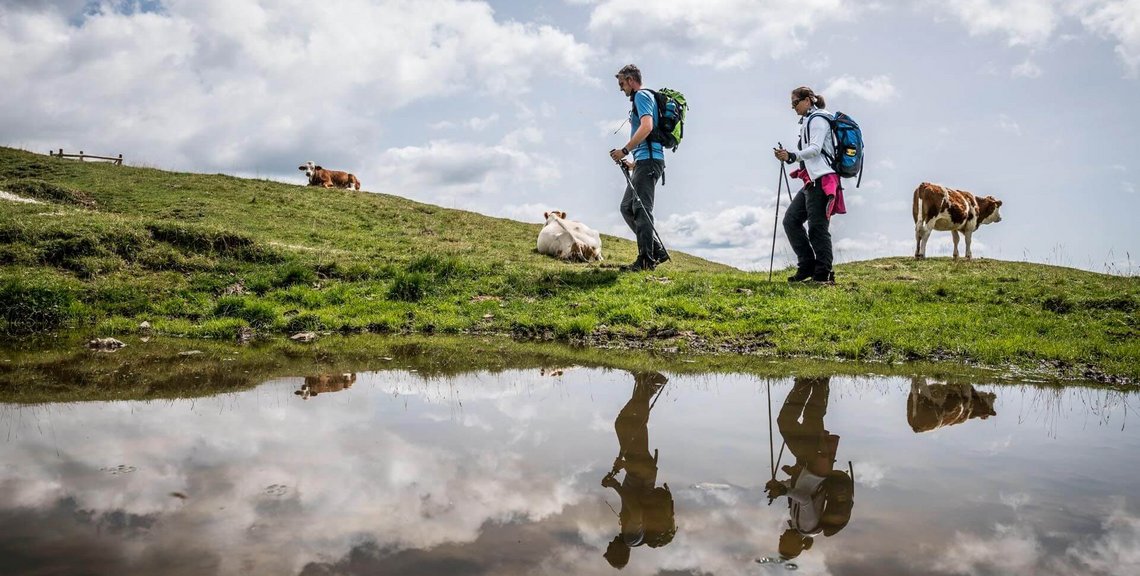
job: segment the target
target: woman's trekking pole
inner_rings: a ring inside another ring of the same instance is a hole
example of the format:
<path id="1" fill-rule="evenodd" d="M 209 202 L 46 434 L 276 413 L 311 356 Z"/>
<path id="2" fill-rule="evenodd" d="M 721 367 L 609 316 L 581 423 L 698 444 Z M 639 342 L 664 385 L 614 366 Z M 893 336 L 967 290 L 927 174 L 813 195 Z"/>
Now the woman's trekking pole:
<path id="1" fill-rule="evenodd" d="M 768 281 L 771 282 L 772 278 L 774 259 L 774 250 L 776 239 L 776 235 L 778 223 L 782 189 L 785 174 L 784 163 L 780 161 L 780 177 L 778 177 L 778 186 L 776 198 L 776 204 L 775 217 L 773 231 L 772 246 L 770 258 L 770 268 Z"/>
<path id="2" fill-rule="evenodd" d="M 628 168 L 623 162 L 617 162 L 622 171 L 629 186 L 633 193 L 633 196 L 637 204 L 645 215 L 650 225 L 651 230 L 657 242 L 661 247 L 667 258 L 669 254 L 655 228 L 652 216 L 644 206 L 637 191 L 632 182 Z"/>

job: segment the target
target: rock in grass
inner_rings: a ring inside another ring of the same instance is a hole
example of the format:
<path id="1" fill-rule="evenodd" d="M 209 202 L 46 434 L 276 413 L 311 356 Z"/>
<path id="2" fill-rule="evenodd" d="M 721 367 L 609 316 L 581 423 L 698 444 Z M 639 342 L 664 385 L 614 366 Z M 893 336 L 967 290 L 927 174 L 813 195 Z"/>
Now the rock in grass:
<path id="1" fill-rule="evenodd" d="M 318 336 L 313 332 L 301 332 L 291 336 L 291 340 L 299 342 L 310 342 L 315 340 Z"/>
<path id="2" fill-rule="evenodd" d="M 251 341 L 254 337 L 254 331 L 250 327 L 246 326 L 247 327 L 241 327 L 238 332 L 236 337 L 236 341 L 240 344 L 246 344 Z"/>

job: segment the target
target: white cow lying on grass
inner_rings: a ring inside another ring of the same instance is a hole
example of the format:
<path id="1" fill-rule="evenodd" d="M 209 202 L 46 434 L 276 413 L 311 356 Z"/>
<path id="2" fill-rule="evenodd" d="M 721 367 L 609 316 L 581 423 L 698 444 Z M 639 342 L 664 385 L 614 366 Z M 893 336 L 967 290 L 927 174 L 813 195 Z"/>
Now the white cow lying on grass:
<path id="1" fill-rule="evenodd" d="M 603 261 L 600 234 L 582 223 L 566 220 L 566 212 L 556 211 L 544 213 L 546 224 L 540 232 L 537 241 L 537 251 L 542 254 L 553 256 L 560 259 L 576 261 Z"/>

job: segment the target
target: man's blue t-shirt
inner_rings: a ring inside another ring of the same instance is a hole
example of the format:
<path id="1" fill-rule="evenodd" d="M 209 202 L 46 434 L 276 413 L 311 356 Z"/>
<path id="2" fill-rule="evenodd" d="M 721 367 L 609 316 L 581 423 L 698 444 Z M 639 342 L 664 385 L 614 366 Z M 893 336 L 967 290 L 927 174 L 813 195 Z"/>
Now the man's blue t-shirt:
<path id="1" fill-rule="evenodd" d="M 631 108 L 630 114 L 631 138 L 640 126 L 640 117 L 648 114 L 655 123 L 658 119 L 656 100 L 651 92 L 643 89 L 636 92 L 634 98 L 634 104 L 637 111 L 636 116 Z M 638 161 L 650 159 L 649 143 L 643 141 L 632 150 L 634 160 Z M 660 142 L 652 142 L 652 159 L 664 160 L 663 148 Z"/>

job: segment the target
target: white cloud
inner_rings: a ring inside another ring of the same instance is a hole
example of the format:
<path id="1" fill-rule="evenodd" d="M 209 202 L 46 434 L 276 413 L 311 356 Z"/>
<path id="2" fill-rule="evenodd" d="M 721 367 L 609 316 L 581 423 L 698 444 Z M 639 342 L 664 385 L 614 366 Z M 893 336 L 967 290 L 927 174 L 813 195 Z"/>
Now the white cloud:
<path id="1" fill-rule="evenodd" d="M 391 191 L 403 196 L 447 204 L 462 201 L 464 196 L 497 193 L 511 186 L 526 183 L 531 186 L 558 178 L 560 172 L 556 163 L 545 154 L 526 151 L 529 145 L 541 142 L 542 134 L 533 128 L 525 128 L 506 135 L 498 145 L 488 145 L 448 140 L 433 140 L 422 146 L 411 146 L 388 149 L 381 154 L 377 165 L 364 171 L 376 185 L 365 187 L 374 191 Z"/>
<path id="2" fill-rule="evenodd" d="M 760 192 L 761 205 L 741 205 L 684 214 L 672 214 L 659 220 L 658 230 L 670 245 L 689 253 L 748 270 L 766 269 L 772 256 L 774 227 L 776 232 L 775 245 L 775 264 L 777 268 L 793 264 L 796 259 L 788 244 L 782 223 L 787 207 L 786 198 L 781 204 L 778 224 L 770 192 Z M 853 238 L 844 235 L 843 229 L 849 216 L 838 215 L 832 219 L 831 228 L 837 262 L 909 253 L 913 248 L 913 241 L 893 240 L 881 233 L 863 234 Z M 848 207 L 867 204 L 855 194 L 848 201 Z"/>
<path id="3" fill-rule="evenodd" d="M 895 256 L 906 253 L 914 248 L 914 241 L 904 241 L 893 239 L 881 233 L 866 233 L 853 237 L 843 237 L 834 242 L 834 246 L 837 253 L 844 252 L 857 254 L 863 257 Z"/>
<path id="4" fill-rule="evenodd" d="M 889 102 L 897 96 L 897 91 L 889 76 L 882 75 L 867 79 L 861 80 L 846 75 L 832 80 L 822 92 L 825 98 L 837 98 L 842 95 L 849 94 L 871 102 L 880 104 Z"/>
<path id="5" fill-rule="evenodd" d="M 533 77 L 550 74 L 585 80 L 592 49 L 556 28 L 497 19 L 488 3 L 435 0 L 422 2 L 331 0 L 316 10 L 302 0 L 284 0 L 268 5 L 251 0 L 167 0 L 161 13 L 121 13 L 104 4 L 94 14 L 0 7 L 0 83 L 7 87 L 0 95 L 0 121 L 9 135 L 39 149 L 86 145 L 112 151 L 140 151 L 134 161 L 172 167 L 191 165 L 204 170 L 250 165 L 252 156 L 271 164 L 317 153 L 324 158 L 368 158 L 370 146 L 384 130 L 383 114 L 417 102 L 460 92 L 497 96 L 527 92 Z"/>
<path id="6" fill-rule="evenodd" d="M 500 116 L 496 113 L 486 117 L 473 117 L 466 120 L 461 123 L 457 123 L 452 121 L 440 121 L 431 123 L 427 126 L 433 130 L 450 130 L 461 126 L 477 132 L 482 131 L 498 122 Z"/>
<path id="7" fill-rule="evenodd" d="M 1105 2 L 1091 2 L 1080 17 L 1082 24 L 1095 33 L 1115 39 L 1118 43 L 1114 49 L 1123 62 L 1129 77 L 1136 78 L 1140 72 L 1140 0 L 1113 0 Z"/>
<path id="8" fill-rule="evenodd" d="M 971 35 L 1001 34 L 1006 36 L 1009 46 L 1041 46 L 1048 40 L 1058 26 L 1060 18 L 1055 9 L 1052 0 L 958 0 L 954 2 L 931 2 L 927 4 L 937 9 L 950 12 L 965 26 Z"/>
<path id="9" fill-rule="evenodd" d="M 542 217 L 544 213 L 555 210 L 563 210 L 564 206 L 559 206 L 535 203 L 525 203 L 523 204 L 511 204 L 504 206 L 500 212 L 500 216 L 524 222 L 542 224 Z M 568 212 L 568 218 L 574 219 L 573 215 L 569 214 L 569 210 L 564 210 Z"/>
<path id="10" fill-rule="evenodd" d="M 670 246 L 689 253 L 745 269 L 767 268 L 773 247 L 773 229 L 776 224 L 773 192 L 763 193 L 765 206 L 741 205 L 684 214 L 672 214 L 659 219 L 658 230 Z M 784 237 L 782 226 L 776 226 L 776 267 L 781 268 L 795 260 Z M 786 199 L 781 203 L 780 214 L 781 218 L 787 209 Z"/>
<path id="11" fill-rule="evenodd" d="M 825 54 L 810 53 L 803 63 L 805 69 L 811 72 L 819 73 L 831 66 L 831 59 L 829 55 Z"/>
<path id="12" fill-rule="evenodd" d="M 1065 17 L 1075 17 L 1087 30 L 1116 41 L 1115 51 L 1122 61 L 1129 77 L 1136 78 L 1140 72 L 1140 0 L 1072 0 L 1065 2 L 1057 0 L 959 0 L 955 2 L 930 2 L 926 4 L 956 17 L 972 35 L 1000 34 L 1005 35 L 1010 46 L 1044 47 L 1053 37 Z M 1014 68 L 1014 75 L 1039 74 L 1041 69 L 1027 62 Z M 1062 34 L 1058 39 L 1064 43 L 1074 38 L 1071 34 Z"/>
<path id="13" fill-rule="evenodd" d="M 1004 114 L 1000 114 L 998 120 L 998 126 L 1001 130 L 1021 136 L 1022 132 L 1020 125 L 1015 120 Z"/>
<path id="14" fill-rule="evenodd" d="M 499 118 L 499 114 L 493 114 L 484 118 L 474 117 L 465 122 L 465 125 L 476 131 L 481 131 L 498 122 Z"/>
<path id="15" fill-rule="evenodd" d="M 644 3 L 630 0 L 600 0 L 593 8 L 588 29 L 598 37 L 602 45 L 640 52 L 649 49 L 671 49 L 688 56 L 692 63 L 724 69 L 749 67 L 755 54 L 767 52 L 773 59 L 801 50 L 807 43 L 808 37 L 824 24 L 848 19 L 860 9 L 857 3 L 846 0 L 800 0 L 792 10 L 784 3 L 772 1 L 734 0 L 677 0 L 655 3 L 650 10 Z"/>
<path id="16" fill-rule="evenodd" d="M 667 231 L 679 247 L 694 248 L 698 247 L 711 248 L 740 247 L 748 246 L 771 239 L 775 221 L 774 206 L 766 207 L 745 205 L 725 208 L 717 212 L 701 211 L 684 214 L 671 214 L 659 224 L 662 231 Z"/>
<path id="17" fill-rule="evenodd" d="M 1037 64 L 1028 59 L 1023 62 L 1013 67 L 1010 74 L 1014 77 L 1020 77 L 1033 79 L 1038 78 L 1042 75 L 1043 71 Z"/>

